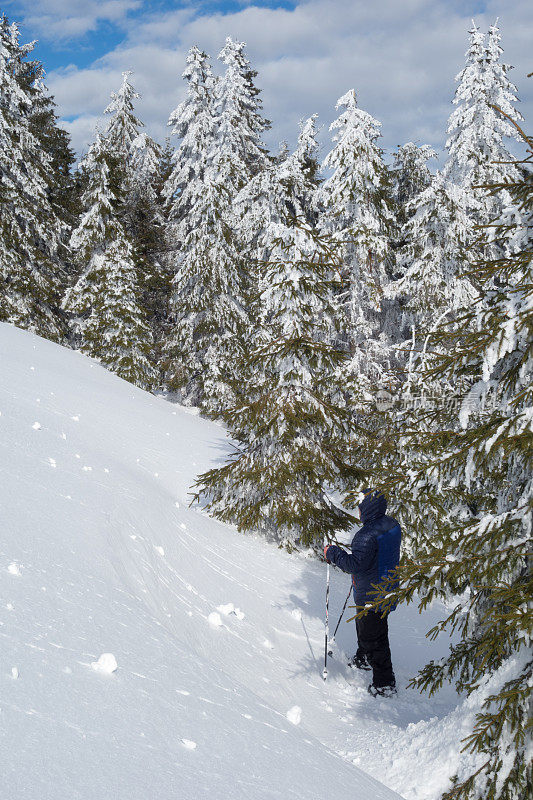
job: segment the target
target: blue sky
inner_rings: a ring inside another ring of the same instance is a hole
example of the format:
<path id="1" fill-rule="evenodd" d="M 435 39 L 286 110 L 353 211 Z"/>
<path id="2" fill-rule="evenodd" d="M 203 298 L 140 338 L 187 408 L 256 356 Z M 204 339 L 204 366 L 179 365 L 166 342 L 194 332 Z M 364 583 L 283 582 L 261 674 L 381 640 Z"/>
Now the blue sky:
<path id="1" fill-rule="evenodd" d="M 157 0 L 4 0 L 0 7 L 20 25 L 23 40 L 39 39 L 35 52 L 47 69 L 47 84 L 55 96 L 61 114 L 79 152 L 85 150 L 111 93 L 120 83 L 122 70 L 134 70 L 132 81 L 143 96 L 137 109 L 149 132 L 161 141 L 168 133 L 166 122 L 171 111 L 182 100 L 185 87 L 181 77 L 188 48 L 195 43 L 210 53 L 217 71 L 216 57 L 228 34 L 247 43 L 249 56 L 259 73 L 257 83 L 263 90 L 265 113 L 274 122 L 267 141 L 274 150 L 283 138 L 294 144 L 300 119 L 318 112 L 325 149 L 329 138 L 328 128 L 335 115 L 335 101 L 350 88 L 356 88 L 360 105 L 383 123 L 383 146 L 389 149 L 407 140 L 430 143 L 439 150 L 444 146 L 446 121 L 451 110 L 455 75 L 463 67 L 472 15 L 484 30 L 499 16 L 505 61 L 516 66 L 511 76 L 519 89 L 520 109 L 530 124 L 533 117 L 533 80 L 525 77 L 533 68 L 530 52 L 533 29 L 533 4 L 528 0 L 292 0 L 233 0 L 197 2 L 172 2 Z"/>
<path id="2" fill-rule="evenodd" d="M 42 20 L 35 19 L 41 14 L 35 12 L 37 6 L 51 12 L 58 8 L 62 19 L 81 19 L 85 14 L 82 6 L 77 13 L 74 3 L 32 2 L 22 2 L 18 0 L 4 0 L 3 7 L 11 20 L 24 21 L 23 28 L 29 40 L 33 37 L 38 39 L 37 55 L 47 66 L 49 72 L 73 63 L 81 68 L 89 66 L 121 43 L 126 33 L 133 26 L 161 14 L 181 8 L 194 7 L 198 16 L 208 16 L 218 12 L 229 14 L 240 12 L 247 3 L 236 0 L 179 3 L 156 0 L 149 2 L 132 1 L 123 4 L 124 12 L 118 19 L 110 15 L 106 15 L 105 2 L 96 2 L 93 9 L 73 32 L 68 27 L 63 33 L 55 28 L 49 33 Z M 291 0 L 261 0 L 252 4 L 261 8 L 278 8 L 291 9 L 297 4 Z"/>

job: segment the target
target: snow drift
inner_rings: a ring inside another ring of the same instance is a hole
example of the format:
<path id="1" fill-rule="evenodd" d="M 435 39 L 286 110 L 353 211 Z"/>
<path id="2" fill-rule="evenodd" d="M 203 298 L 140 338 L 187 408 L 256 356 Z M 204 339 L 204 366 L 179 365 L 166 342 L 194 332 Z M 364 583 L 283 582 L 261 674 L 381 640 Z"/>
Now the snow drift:
<path id="1" fill-rule="evenodd" d="M 257 539 L 240 536 L 189 506 L 188 489 L 196 473 L 220 457 L 225 448 L 222 429 L 127 384 L 87 358 L 4 324 L 0 326 L 0 490 L 2 537 L 0 548 L 1 724 L 0 741 L 4 797 L 49 800 L 63 798 L 145 800 L 149 798 L 322 798 L 348 792 L 352 798 L 388 800 L 398 796 L 318 742 L 304 722 L 325 697 L 317 666 L 306 655 L 303 619 L 304 598 L 294 585 L 303 566 Z M 318 621 L 309 632 L 309 645 L 319 652 Z M 301 717 L 292 711 L 297 701 L 301 709 Z"/>

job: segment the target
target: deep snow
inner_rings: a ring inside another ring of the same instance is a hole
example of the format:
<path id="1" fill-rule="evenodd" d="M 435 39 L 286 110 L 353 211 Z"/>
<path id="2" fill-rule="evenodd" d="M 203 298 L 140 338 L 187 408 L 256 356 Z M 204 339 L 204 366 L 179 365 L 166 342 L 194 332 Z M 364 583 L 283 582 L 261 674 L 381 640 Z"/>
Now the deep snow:
<path id="1" fill-rule="evenodd" d="M 463 711 L 450 687 L 431 700 L 403 687 L 427 658 L 443 655 L 447 642 L 429 643 L 423 635 L 440 615 L 436 606 L 421 617 L 413 606 L 398 609 L 391 618 L 391 646 L 400 692 L 396 700 L 375 700 L 366 693 L 368 674 L 353 673 L 344 663 L 353 651 L 353 623 L 341 626 L 327 684 L 322 679 L 325 570 L 323 564 L 302 554 L 291 556 L 256 536 L 244 536 L 208 517 L 198 506 L 189 507 L 194 476 L 224 458 L 227 446 L 223 428 L 129 385 L 87 358 L 5 324 L 0 324 L 0 643 L 0 755 L 3 782 L 0 797 L 21 800 L 137 800 L 189 798 L 204 800 L 283 798 L 302 800 L 346 796 L 354 800 L 392 800 L 400 795 L 411 800 L 436 800 L 457 765 L 459 738 L 467 733 L 476 704 Z M 331 617 L 334 624 L 349 587 L 349 577 L 332 571 Z"/>

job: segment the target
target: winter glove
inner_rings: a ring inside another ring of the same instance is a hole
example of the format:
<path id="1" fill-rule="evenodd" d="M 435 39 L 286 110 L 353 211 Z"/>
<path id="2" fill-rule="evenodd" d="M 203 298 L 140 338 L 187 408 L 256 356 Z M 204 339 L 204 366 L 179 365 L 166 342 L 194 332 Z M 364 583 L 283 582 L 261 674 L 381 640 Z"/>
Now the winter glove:
<path id="1" fill-rule="evenodd" d="M 324 556 L 327 563 L 332 563 L 328 560 L 327 556 L 327 552 L 330 545 L 326 545 L 324 548 Z"/>

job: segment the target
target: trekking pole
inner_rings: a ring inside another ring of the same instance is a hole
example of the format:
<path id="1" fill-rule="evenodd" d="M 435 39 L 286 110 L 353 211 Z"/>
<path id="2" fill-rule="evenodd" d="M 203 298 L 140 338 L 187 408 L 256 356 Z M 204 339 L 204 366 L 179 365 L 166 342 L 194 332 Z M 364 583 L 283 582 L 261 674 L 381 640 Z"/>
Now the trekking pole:
<path id="1" fill-rule="evenodd" d="M 326 597 L 325 624 L 325 644 L 324 661 L 323 678 L 325 682 L 327 678 L 328 638 L 329 640 L 329 601 L 330 579 L 330 565 L 328 560 L 327 565 Z"/>
<path id="2" fill-rule="evenodd" d="M 342 619 L 352 592 L 352 587 L 350 587 L 349 591 L 340 615 L 331 641 L 331 647 L 335 642 L 335 638 Z M 332 649 L 330 649 L 327 655 L 332 656 Z"/>

